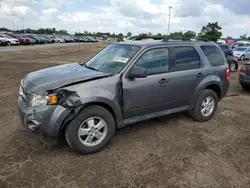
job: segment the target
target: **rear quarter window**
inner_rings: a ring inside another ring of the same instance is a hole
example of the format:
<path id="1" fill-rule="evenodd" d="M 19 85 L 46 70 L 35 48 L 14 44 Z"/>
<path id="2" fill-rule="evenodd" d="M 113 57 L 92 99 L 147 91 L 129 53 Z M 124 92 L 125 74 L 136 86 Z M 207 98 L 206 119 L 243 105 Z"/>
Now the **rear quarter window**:
<path id="1" fill-rule="evenodd" d="M 212 66 L 217 66 L 224 65 L 225 63 L 222 55 L 219 49 L 215 46 L 201 46 L 202 51 L 204 52 L 208 60 Z"/>

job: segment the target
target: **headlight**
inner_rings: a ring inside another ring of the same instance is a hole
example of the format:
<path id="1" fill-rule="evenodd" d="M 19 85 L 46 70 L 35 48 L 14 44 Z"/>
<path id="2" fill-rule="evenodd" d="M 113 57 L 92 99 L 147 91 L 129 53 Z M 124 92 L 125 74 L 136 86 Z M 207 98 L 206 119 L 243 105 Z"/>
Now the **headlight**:
<path id="1" fill-rule="evenodd" d="M 35 107 L 43 106 L 47 105 L 48 101 L 48 99 L 44 96 L 37 94 L 33 93 L 31 97 L 31 99 L 30 106 Z"/>
<path id="2" fill-rule="evenodd" d="M 38 107 L 48 105 L 54 105 L 58 103 L 58 98 L 56 94 L 51 94 L 47 96 L 40 95 L 35 93 L 32 93 L 31 98 L 30 106 L 33 107 Z"/>

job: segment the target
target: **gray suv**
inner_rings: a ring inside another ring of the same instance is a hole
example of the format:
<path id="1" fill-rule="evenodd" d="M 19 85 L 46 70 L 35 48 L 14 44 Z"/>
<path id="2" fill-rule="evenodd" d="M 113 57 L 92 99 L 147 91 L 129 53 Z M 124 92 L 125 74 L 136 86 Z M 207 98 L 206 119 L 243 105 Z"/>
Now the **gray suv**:
<path id="1" fill-rule="evenodd" d="M 116 130 L 130 124 L 145 120 L 178 112 L 188 111 L 195 120 L 202 122 L 207 121 L 215 114 L 218 103 L 227 93 L 229 86 L 229 68 L 223 52 L 216 43 L 199 40 L 172 40 L 168 38 L 160 41 L 140 41 L 122 42 L 109 45 L 85 63 L 74 63 L 52 67 L 30 73 L 21 80 L 18 102 L 21 121 L 28 130 L 38 133 L 44 142 L 50 144 L 56 144 L 61 134 L 65 135 L 66 141 L 72 149 L 81 154 L 89 154 L 97 152 L 106 147 L 115 134 Z"/>

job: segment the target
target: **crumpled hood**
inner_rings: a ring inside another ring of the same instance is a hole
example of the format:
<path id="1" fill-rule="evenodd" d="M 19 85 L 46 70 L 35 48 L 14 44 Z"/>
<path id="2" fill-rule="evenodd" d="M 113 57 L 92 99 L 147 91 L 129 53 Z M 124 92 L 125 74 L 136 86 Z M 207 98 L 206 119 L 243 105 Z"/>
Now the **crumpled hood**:
<path id="1" fill-rule="evenodd" d="M 90 79 L 100 78 L 104 77 L 109 76 L 108 74 L 89 69 L 84 66 L 85 65 L 79 65 L 78 63 L 74 63 L 72 64 L 68 64 L 51 67 L 47 68 L 37 71 L 29 73 L 23 80 L 23 86 L 30 92 L 43 93 L 49 90 L 51 90 L 59 88 L 77 82 L 86 81 Z"/>

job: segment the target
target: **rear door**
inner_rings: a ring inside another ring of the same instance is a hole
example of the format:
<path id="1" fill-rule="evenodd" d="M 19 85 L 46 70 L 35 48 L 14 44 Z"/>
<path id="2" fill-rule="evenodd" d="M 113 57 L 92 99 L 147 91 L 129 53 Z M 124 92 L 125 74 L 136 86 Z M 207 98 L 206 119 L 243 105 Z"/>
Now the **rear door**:
<path id="1" fill-rule="evenodd" d="M 174 63 L 171 67 L 171 72 L 169 75 L 170 80 L 168 86 L 171 91 L 171 104 L 172 108 L 187 107 L 192 104 L 191 103 L 191 99 L 195 92 L 195 90 L 197 86 L 206 76 L 208 74 L 204 67 L 203 63 L 195 47 L 191 46 L 174 46 L 173 49 L 174 59 Z"/>

